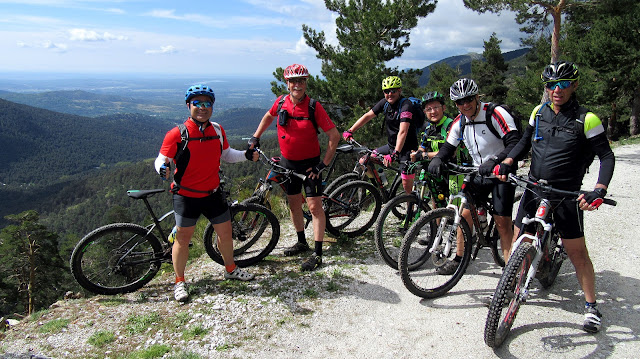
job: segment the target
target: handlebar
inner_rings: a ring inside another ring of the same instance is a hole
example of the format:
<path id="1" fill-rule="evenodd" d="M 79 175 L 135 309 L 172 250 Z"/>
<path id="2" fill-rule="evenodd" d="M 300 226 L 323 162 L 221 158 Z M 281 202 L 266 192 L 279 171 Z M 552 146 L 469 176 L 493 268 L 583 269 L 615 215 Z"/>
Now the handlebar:
<path id="1" fill-rule="evenodd" d="M 448 168 L 448 169 L 461 174 L 466 174 L 473 173 L 478 171 L 478 167 L 472 167 L 459 165 L 454 163 L 449 162 L 445 164 Z"/>
<path id="2" fill-rule="evenodd" d="M 372 150 L 365 146 L 359 143 L 355 140 L 353 138 L 347 141 L 350 144 L 357 146 L 360 150 L 362 152 L 366 153 L 369 157 L 369 158 L 374 160 L 377 164 L 394 171 L 398 172 L 401 170 L 397 167 L 389 166 L 384 166 L 383 162 L 382 157 L 371 157 L 371 154 L 375 153 L 374 152 L 374 150 Z M 400 161 L 397 163 L 404 164 L 408 164 L 413 163 L 409 160 L 405 161 Z"/>
<path id="3" fill-rule="evenodd" d="M 307 176 L 298 173 L 290 169 L 288 169 L 280 165 L 267 156 L 265 153 L 258 148 L 253 149 L 261 155 L 261 161 L 269 164 L 273 168 L 271 169 L 276 169 L 276 172 L 280 173 L 288 177 L 293 176 L 298 178 L 304 181 L 307 179 Z"/>
<path id="4" fill-rule="evenodd" d="M 518 176 L 513 174 L 509 174 L 509 180 L 520 186 L 519 182 L 523 182 L 541 189 L 542 192 L 547 193 L 553 193 L 563 195 L 570 196 L 576 199 L 581 195 L 587 193 L 588 191 L 581 190 L 579 191 L 569 191 L 557 189 L 547 184 L 532 181 L 522 176 Z M 608 205 L 615 206 L 617 205 L 617 201 L 607 198 L 603 198 L 603 203 Z"/>

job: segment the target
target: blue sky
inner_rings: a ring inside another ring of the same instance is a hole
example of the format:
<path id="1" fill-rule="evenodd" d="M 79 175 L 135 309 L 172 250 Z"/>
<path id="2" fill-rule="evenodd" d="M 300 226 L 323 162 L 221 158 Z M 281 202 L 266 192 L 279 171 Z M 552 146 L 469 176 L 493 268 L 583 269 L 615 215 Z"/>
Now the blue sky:
<path id="1" fill-rule="evenodd" d="M 314 51 L 304 43 L 301 27 L 305 24 L 319 31 L 324 30 L 328 40 L 335 42 L 335 14 L 325 9 L 323 0 L 232 0 L 184 1 L 118 0 L 112 1 L 90 0 L 0 0 L 0 72 L 90 73 L 94 74 L 127 73 L 175 75 L 193 74 L 270 77 L 275 68 L 297 63 L 306 64 L 312 74 L 319 74 L 320 66 Z M 488 40 L 492 32 L 496 32 L 504 52 L 519 48 L 521 34 L 512 14 L 479 14 L 465 8 L 460 0 L 440 0 L 434 13 L 421 20 L 411 34 L 411 44 L 402 57 L 387 65 L 403 68 L 422 68 L 445 57 L 483 51 L 483 41 Z"/>

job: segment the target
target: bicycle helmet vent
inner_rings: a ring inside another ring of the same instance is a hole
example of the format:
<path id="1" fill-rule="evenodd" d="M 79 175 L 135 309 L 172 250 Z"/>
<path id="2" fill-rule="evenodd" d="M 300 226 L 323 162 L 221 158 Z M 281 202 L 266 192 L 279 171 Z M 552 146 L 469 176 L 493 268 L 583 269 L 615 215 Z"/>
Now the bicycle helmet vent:
<path id="1" fill-rule="evenodd" d="M 477 86 L 475 82 L 471 79 L 463 78 L 456 81 L 450 88 L 450 97 L 452 101 L 457 101 L 457 100 L 477 95 L 479 91 Z"/>
<path id="2" fill-rule="evenodd" d="M 212 102 L 215 103 L 215 95 L 213 91 L 209 86 L 202 84 L 198 84 L 190 87 L 188 89 L 185 94 L 185 103 L 189 103 L 191 98 L 192 98 L 199 95 L 205 95 L 209 97 L 210 97 Z"/>
<path id="3" fill-rule="evenodd" d="M 547 65 L 541 74 L 541 78 L 543 82 L 558 81 L 567 80 L 574 81 L 578 80 L 579 76 L 579 72 L 577 67 L 574 63 L 570 62 L 559 61 L 554 64 Z"/>
<path id="4" fill-rule="evenodd" d="M 297 64 L 293 64 L 289 66 L 284 70 L 284 76 L 285 80 L 287 80 L 291 78 L 307 78 L 309 77 L 309 73 L 307 69 L 304 65 Z"/>
<path id="5" fill-rule="evenodd" d="M 437 101 L 444 105 L 445 100 L 443 95 L 437 91 L 433 91 L 425 94 L 422 98 L 422 104 L 423 108 L 427 103 L 434 101 Z"/>

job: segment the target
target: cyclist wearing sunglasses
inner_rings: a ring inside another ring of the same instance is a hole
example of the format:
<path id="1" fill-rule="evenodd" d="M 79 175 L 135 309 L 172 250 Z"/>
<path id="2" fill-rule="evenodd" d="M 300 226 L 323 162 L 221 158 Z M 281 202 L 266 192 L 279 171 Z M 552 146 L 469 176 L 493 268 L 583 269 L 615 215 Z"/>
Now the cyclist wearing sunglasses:
<path id="1" fill-rule="evenodd" d="M 600 119 L 578 103 L 575 92 L 578 86 L 579 72 L 574 63 L 561 61 L 547 66 L 542 73 L 541 78 L 551 101 L 538 106 L 533 110 L 527 127 L 520 142 L 495 169 L 499 178 L 506 181 L 506 174 L 515 162 L 531 150 L 531 163 L 529 175 L 533 181 L 545 180 L 554 187 L 562 190 L 575 191 L 580 190 L 585 173 L 594 153 L 600 158 L 599 176 L 594 190 L 581 196 L 578 203 L 570 201 L 561 201 L 554 209 L 554 221 L 560 235 L 565 250 L 575 268 L 577 277 L 585 297 L 585 317 L 582 329 L 593 334 L 599 330 L 602 316 L 596 306 L 595 276 L 593 266 L 586 247 L 583 223 L 583 211 L 592 211 L 597 209 L 606 193 L 615 168 L 615 156 L 611 149 Z M 513 241 L 517 239 L 522 227 L 522 219 L 525 215 L 535 213 L 537 206 L 534 196 L 528 190 L 522 197 L 516 220 Z"/>
<path id="2" fill-rule="evenodd" d="M 252 280 L 254 276 L 235 265 L 233 255 L 232 232 L 229 210 L 225 199 L 218 189 L 220 183 L 219 170 L 221 160 L 232 163 L 247 160 L 258 161 L 258 153 L 252 150 L 241 151 L 229 147 L 224 130 L 220 125 L 209 121 L 212 114 L 212 107 L 215 102 L 215 94 L 209 86 L 200 84 L 189 87 L 185 94 L 185 100 L 191 116 L 184 122 L 189 140 L 182 138 L 180 127 L 175 127 L 166 134 L 159 154 L 155 162 L 155 168 L 164 181 L 170 178 L 170 162 L 175 162 L 174 180 L 172 184 L 173 200 L 177 230 L 176 237 L 172 247 L 172 261 L 176 277 L 173 297 L 178 301 L 187 301 L 189 296 L 185 281 L 185 272 L 189 251 L 189 244 L 193 236 L 197 220 L 201 214 L 209 219 L 219 237 L 218 246 L 225 263 L 224 279 Z"/>
<path id="3" fill-rule="evenodd" d="M 343 137 L 346 141 L 353 137 L 353 132 L 363 126 L 374 118 L 380 113 L 384 112 L 385 124 L 387 131 L 388 144 L 374 150 L 379 154 L 383 156 L 383 163 L 387 166 L 396 161 L 406 161 L 410 160 L 410 153 L 418 149 L 417 132 L 414 120 L 422 116 L 409 100 L 402 101 L 402 82 L 400 78 L 396 76 L 389 76 L 382 81 L 382 89 L 385 97 L 377 103 L 366 113 L 359 118 L 348 130 L 343 133 Z M 403 187 L 406 193 L 412 193 L 414 174 L 408 174 L 406 171 L 406 163 L 400 165 Z M 399 108 L 401 103 L 403 108 Z"/>
<path id="4" fill-rule="evenodd" d="M 324 235 L 326 219 L 322 204 L 323 185 L 321 172 L 331 161 L 336 151 L 340 136 L 335 126 L 320 103 L 316 101 L 314 117 L 318 127 L 328 135 L 328 144 L 324 157 L 320 158 L 321 152 L 316 126 L 310 119 L 310 97 L 306 94 L 309 72 L 304 65 L 294 64 L 287 67 L 284 71 L 284 76 L 289 92 L 285 97 L 278 114 L 278 107 L 281 97 L 276 100 L 270 110 L 266 112 L 249 143 L 250 148 L 259 147 L 259 138 L 277 117 L 277 127 L 279 144 L 282 156 L 280 165 L 297 172 L 308 176 L 304 183 L 296 177 L 292 177 L 290 182 L 286 184 L 286 190 L 292 221 L 297 232 L 297 243 L 285 250 L 283 254 L 291 256 L 311 250 L 305 238 L 302 205 L 304 200 L 301 187 L 305 188 L 306 202 L 311 213 L 314 233 L 314 252 L 302 265 L 302 271 L 309 271 L 318 268 L 322 263 L 322 246 Z"/>
<path id="5" fill-rule="evenodd" d="M 520 136 L 513 118 L 503 107 L 496 106 L 491 117 L 491 121 L 501 138 L 496 137 L 486 124 L 486 114 L 489 104 L 481 102 L 478 95 L 479 90 L 474 80 L 463 78 L 455 82 L 450 88 L 450 97 L 455 103 L 460 113 L 454 121 L 445 143 L 429 165 L 428 169 L 430 173 L 439 176 L 442 170 L 443 163 L 447 162 L 454 155 L 457 148 L 463 143 L 468 150 L 474 166 L 479 167 L 478 172 L 481 176 L 476 176 L 471 184 L 475 193 L 482 197 L 487 197 L 491 192 L 494 210 L 493 216 L 500 236 L 503 255 L 507 257 L 510 249 L 513 232 L 512 213 L 515 190 L 513 186 L 498 180 L 492 174 L 494 167 L 503 160 L 514 146 L 518 143 Z M 459 235 L 456 258 L 436 270 L 443 275 L 449 275 L 455 272 L 464 252 L 464 242 Z M 470 211 L 465 208 L 463 215 L 468 223 L 472 223 Z"/>

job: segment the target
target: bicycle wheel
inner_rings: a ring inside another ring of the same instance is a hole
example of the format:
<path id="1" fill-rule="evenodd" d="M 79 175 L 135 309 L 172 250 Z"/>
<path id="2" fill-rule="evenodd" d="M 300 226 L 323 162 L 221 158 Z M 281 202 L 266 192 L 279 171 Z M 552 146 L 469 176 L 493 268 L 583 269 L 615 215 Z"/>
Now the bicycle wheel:
<path id="1" fill-rule="evenodd" d="M 486 236 L 486 240 L 489 244 L 494 262 L 501 267 L 505 267 L 505 262 L 504 255 L 502 251 L 501 245 L 499 246 L 500 242 L 501 244 L 500 236 L 495 223 L 495 220 L 492 220 L 487 230 Z"/>
<path id="2" fill-rule="evenodd" d="M 352 181 L 352 182 L 344 184 L 336 189 L 325 202 L 326 228 L 330 233 L 336 236 L 343 234 L 349 237 L 354 237 L 362 234 L 372 226 L 380 212 L 382 200 L 379 191 L 370 183 L 363 181 Z"/>
<path id="3" fill-rule="evenodd" d="M 431 209 L 426 201 L 421 202 L 420 209 L 418 206 L 418 197 L 414 194 L 405 194 L 396 197 L 384 205 L 376 221 L 374 237 L 378 253 L 385 263 L 394 269 L 398 270 L 398 262 L 397 260 L 402 240 L 408 230 L 421 214 L 428 212 Z M 396 213 L 400 214 L 399 217 Z"/>
<path id="4" fill-rule="evenodd" d="M 536 249 L 528 242 L 522 242 L 511 255 L 493 295 L 485 325 L 484 338 L 485 342 L 489 347 L 496 348 L 502 344 L 510 330 L 520 307 L 523 297 L 521 293 L 526 290 L 525 285 L 528 273 L 536 253 Z"/>
<path id="5" fill-rule="evenodd" d="M 241 267 L 249 266 L 261 260 L 269 254 L 275 247 L 279 239 L 280 233 L 280 228 L 278 220 L 272 212 L 263 206 L 250 203 L 241 203 L 230 206 L 232 231 L 232 237 L 234 252 L 234 260 L 236 264 Z M 213 226 L 209 223 L 206 227 L 203 240 L 206 252 L 215 262 L 225 265 L 217 245 L 218 237 L 215 233 Z"/>
<path id="6" fill-rule="evenodd" d="M 265 207 L 270 210 L 271 209 L 271 205 L 269 201 L 266 201 L 264 196 L 263 196 L 255 195 L 257 196 L 252 196 L 246 199 L 239 203 L 246 204 L 257 204 Z"/>
<path id="7" fill-rule="evenodd" d="M 386 194 L 386 198 L 383 198 L 383 199 L 385 203 L 398 196 L 405 193 L 404 189 L 402 185 L 402 181 L 401 176 L 397 176 L 396 178 L 390 185 L 388 193 Z M 396 213 L 397 216 L 400 213 Z"/>
<path id="8" fill-rule="evenodd" d="M 563 262 L 566 257 L 566 254 L 562 245 L 558 245 L 560 239 L 556 231 L 554 229 L 550 239 L 546 244 L 543 250 L 544 254 L 539 265 L 536 275 L 543 288 L 548 288 L 553 284 L 561 268 Z M 544 232 L 541 224 L 537 223 L 537 232 L 539 236 Z"/>
<path id="9" fill-rule="evenodd" d="M 346 183 L 352 182 L 353 181 L 360 180 L 360 176 L 358 173 L 354 172 L 350 172 L 339 176 L 329 183 L 327 185 L 324 190 L 325 193 L 330 194 L 336 189 Z"/>
<path id="10" fill-rule="evenodd" d="M 404 238 L 401 246 L 398 261 L 402 280 L 406 288 L 415 295 L 425 298 L 435 298 L 443 295 L 456 285 L 464 273 L 470 261 L 471 253 L 471 231 L 465 219 L 461 220 L 459 227 L 463 237 L 464 249 L 462 259 L 452 272 L 447 274 L 439 274 L 438 269 L 448 267 L 456 255 L 457 243 L 457 231 L 453 225 L 455 214 L 453 209 L 445 208 L 438 208 L 430 211 L 421 217 L 413 224 Z"/>
<path id="11" fill-rule="evenodd" d="M 79 241 L 72 253 L 70 261 L 70 266 L 73 276 L 82 287 L 94 293 L 110 295 L 132 292 L 140 288 L 151 281 L 160 268 L 163 255 L 162 245 L 153 234 L 147 233 L 147 229 L 136 224 L 126 223 L 117 223 L 101 227 L 91 232 Z"/>

